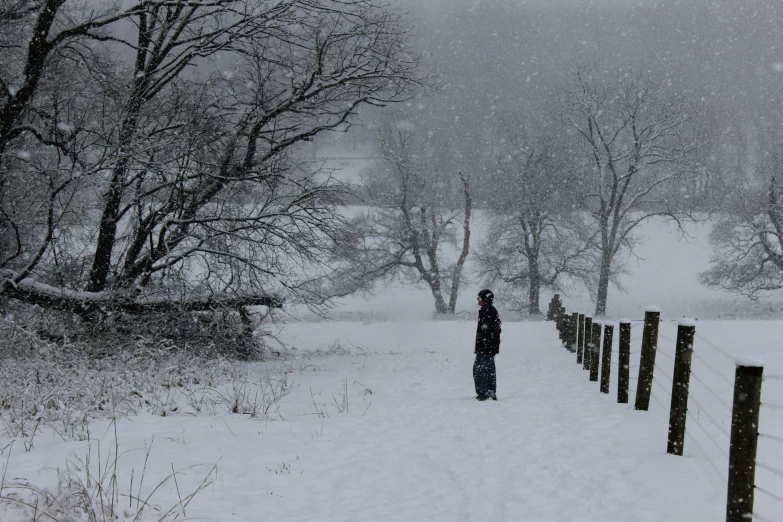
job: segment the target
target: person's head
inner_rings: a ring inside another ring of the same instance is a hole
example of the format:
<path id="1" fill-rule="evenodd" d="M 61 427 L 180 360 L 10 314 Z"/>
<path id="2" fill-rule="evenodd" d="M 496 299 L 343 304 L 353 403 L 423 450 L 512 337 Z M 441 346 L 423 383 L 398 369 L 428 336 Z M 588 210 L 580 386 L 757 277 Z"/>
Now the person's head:
<path id="1" fill-rule="evenodd" d="M 478 303 L 480 306 L 491 305 L 494 299 L 494 295 L 492 291 L 488 289 L 482 289 L 478 294 Z"/>

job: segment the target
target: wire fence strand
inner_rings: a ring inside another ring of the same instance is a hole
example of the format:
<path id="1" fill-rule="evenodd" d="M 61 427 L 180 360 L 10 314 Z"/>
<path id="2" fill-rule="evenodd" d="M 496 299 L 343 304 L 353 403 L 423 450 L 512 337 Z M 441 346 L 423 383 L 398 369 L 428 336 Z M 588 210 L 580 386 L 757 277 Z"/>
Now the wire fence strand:
<path id="1" fill-rule="evenodd" d="M 664 393 L 666 397 L 668 397 L 670 400 L 672 396 L 670 391 L 665 388 L 661 383 L 653 379 L 653 383 L 658 385 Z"/>
<path id="2" fill-rule="evenodd" d="M 753 520 L 757 520 L 760 522 L 776 522 L 771 519 L 769 519 L 755 512 L 753 512 L 751 516 Z"/>
<path id="3" fill-rule="evenodd" d="M 672 383 L 673 381 L 673 377 L 671 376 L 665 371 L 660 367 L 658 363 L 657 364 L 656 362 L 655 367 L 663 376 L 668 378 Z"/>
<path id="4" fill-rule="evenodd" d="M 759 437 L 773 440 L 778 442 L 783 443 L 783 437 L 762 433 L 758 433 Z"/>
<path id="5" fill-rule="evenodd" d="M 756 485 L 754 485 L 754 489 L 755 489 L 781 502 L 783 502 L 783 496 L 780 496 L 774 493 L 760 487 Z"/>
<path id="6" fill-rule="evenodd" d="M 657 354 L 658 353 L 665 356 L 668 359 L 676 363 L 675 358 L 667 353 L 661 350 L 658 350 Z"/>
<path id="7" fill-rule="evenodd" d="M 687 413 L 691 415 L 691 417 L 696 424 L 702 431 L 706 435 L 707 439 L 711 442 L 726 459 L 729 459 L 729 453 L 721 446 L 698 420 L 689 409 Z M 688 426 L 686 423 L 686 433 Z"/>
<path id="8" fill-rule="evenodd" d="M 776 375 L 772 374 L 774 375 L 765 375 L 763 376 L 763 380 L 779 380 L 783 381 L 783 375 Z"/>
<path id="9" fill-rule="evenodd" d="M 675 344 L 676 346 L 676 340 L 675 340 L 660 332 L 660 329 L 658 333 L 659 338 L 661 338 Z"/>
<path id="10" fill-rule="evenodd" d="M 665 411 L 668 411 L 669 408 L 665 405 L 657 398 L 655 394 L 651 393 L 651 398 L 657 402 Z"/>
<path id="11" fill-rule="evenodd" d="M 689 373 L 722 405 L 732 413 L 732 407 L 730 406 L 713 390 L 695 373 L 692 371 Z"/>
<path id="12" fill-rule="evenodd" d="M 727 383 L 733 385 L 733 383 L 730 378 L 725 375 L 713 367 L 707 360 L 702 357 L 694 350 L 692 352 L 693 356 L 697 359 L 709 369 L 716 374 L 723 380 Z"/>
<path id="13" fill-rule="evenodd" d="M 693 444 L 701 453 L 705 459 L 724 482 L 728 483 L 728 478 L 722 473 L 701 447 L 693 436 L 686 430 L 685 435 L 691 440 Z"/>
<path id="14" fill-rule="evenodd" d="M 775 410 L 783 410 L 783 405 L 779 404 L 763 402 L 760 402 L 761 406 L 767 408 Z"/>
<path id="15" fill-rule="evenodd" d="M 693 402 L 699 409 L 699 413 L 702 414 L 710 420 L 729 440 L 730 442 L 731 437 L 728 431 L 708 413 L 706 409 L 689 393 L 689 402 Z M 690 412 L 690 408 L 688 411 Z"/>
<path id="16" fill-rule="evenodd" d="M 761 462 L 756 461 L 756 467 L 763 469 L 779 477 L 783 478 L 783 470 L 765 464 Z"/>
<path id="17" fill-rule="evenodd" d="M 733 363 L 734 363 L 735 359 L 734 357 L 730 355 L 727 351 L 715 344 L 710 341 L 696 331 L 695 336 L 709 346 L 713 348 L 723 355 Z"/>

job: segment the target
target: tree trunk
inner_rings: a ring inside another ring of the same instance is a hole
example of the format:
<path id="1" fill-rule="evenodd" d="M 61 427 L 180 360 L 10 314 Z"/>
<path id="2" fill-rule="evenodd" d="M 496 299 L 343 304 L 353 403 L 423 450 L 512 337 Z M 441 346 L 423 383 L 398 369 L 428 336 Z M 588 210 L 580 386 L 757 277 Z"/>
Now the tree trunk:
<path id="1" fill-rule="evenodd" d="M 540 278 L 536 275 L 534 278 L 531 273 L 529 288 L 528 305 L 528 311 L 529 315 L 542 315 L 539 304 L 540 298 L 540 287 L 541 283 Z"/>
<path id="2" fill-rule="evenodd" d="M 528 257 L 529 280 L 528 313 L 531 315 L 541 315 L 540 306 L 539 304 L 540 300 L 541 276 L 540 275 L 537 255 L 539 254 L 535 252 L 534 254 Z"/>
<path id="3" fill-rule="evenodd" d="M 463 248 L 454 270 L 452 281 L 448 312 L 454 314 L 455 312 L 462 271 L 465 262 L 469 253 L 471 232 L 470 227 L 470 223 L 472 207 L 472 201 L 469 184 L 469 179 L 464 176 L 462 172 L 458 172 L 463 185 L 463 190 L 465 198 L 465 212 L 463 224 Z"/>
<path id="4" fill-rule="evenodd" d="M 541 246 L 541 240 L 540 213 L 536 212 L 534 218 L 530 218 L 529 226 L 523 218 L 521 221 L 525 227 L 526 236 L 525 239 L 525 248 L 527 256 L 529 278 L 528 313 L 531 315 L 541 315 L 539 303 L 540 299 L 540 290 L 542 282 L 540 272 L 539 257 Z"/>
<path id="5" fill-rule="evenodd" d="M 429 282 L 431 289 L 435 302 L 436 314 L 445 314 L 449 312 L 449 309 L 443 297 L 441 289 L 440 281 L 433 281 Z"/>
<path id="6" fill-rule="evenodd" d="M 143 104 L 142 93 L 146 90 L 148 80 L 144 77 L 139 77 L 137 72 L 129 102 L 126 108 L 126 115 L 121 124 L 118 145 L 120 157 L 112 172 L 99 227 L 97 243 L 86 291 L 91 292 L 100 292 L 106 289 L 106 284 L 112 261 L 112 253 L 116 240 L 118 215 L 123 195 L 126 175 L 129 164 L 132 145 L 132 139 L 136 132 L 140 113 Z M 139 49 L 138 54 L 143 56 L 144 50 Z"/>
<path id="7" fill-rule="evenodd" d="M 606 312 L 606 306 L 608 294 L 608 290 L 610 279 L 610 272 L 612 259 L 608 249 L 604 249 L 601 258 L 598 288 L 595 311 L 594 315 L 597 317 L 605 316 Z"/>

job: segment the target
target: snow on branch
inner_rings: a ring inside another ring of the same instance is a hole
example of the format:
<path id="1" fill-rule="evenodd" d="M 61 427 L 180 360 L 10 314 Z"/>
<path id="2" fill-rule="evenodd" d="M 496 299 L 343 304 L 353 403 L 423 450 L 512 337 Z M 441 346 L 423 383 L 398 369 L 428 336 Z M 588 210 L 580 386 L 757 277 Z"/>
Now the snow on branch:
<path id="1" fill-rule="evenodd" d="M 208 311 L 222 308 L 231 309 L 249 306 L 265 306 L 271 308 L 282 308 L 283 299 L 274 295 L 260 295 L 214 294 L 182 299 L 167 296 L 163 297 L 153 297 L 141 295 L 130 291 L 123 292 L 115 291 L 92 292 L 78 291 L 55 287 L 27 278 L 18 281 L 14 280 L 16 273 L 4 269 L 0 274 L 2 278 L 0 293 L 15 299 L 35 305 L 83 314 L 87 314 L 95 312 L 118 311 L 136 315 L 176 311 Z"/>

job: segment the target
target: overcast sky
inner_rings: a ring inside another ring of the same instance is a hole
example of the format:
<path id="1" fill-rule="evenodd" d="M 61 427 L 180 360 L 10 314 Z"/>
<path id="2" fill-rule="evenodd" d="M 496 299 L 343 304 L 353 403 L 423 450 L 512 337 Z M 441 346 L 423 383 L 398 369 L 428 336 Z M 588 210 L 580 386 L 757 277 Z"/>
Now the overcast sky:
<path id="1" fill-rule="evenodd" d="M 630 66 L 648 68 L 678 92 L 693 92 L 708 100 L 719 110 L 738 115 L 779 109 L 783 95 L 783 3 L 779 0 L 634 0 L 405 0 L 417 24 L 420 45 L 430 58 L 430 63 L 445 74 L 447 99 L 460 106 L 464 118 L 475 118 L 488 111 L 516 110 L 539 106 L 575 63 L 591 59 L 607 69 Z"/>

